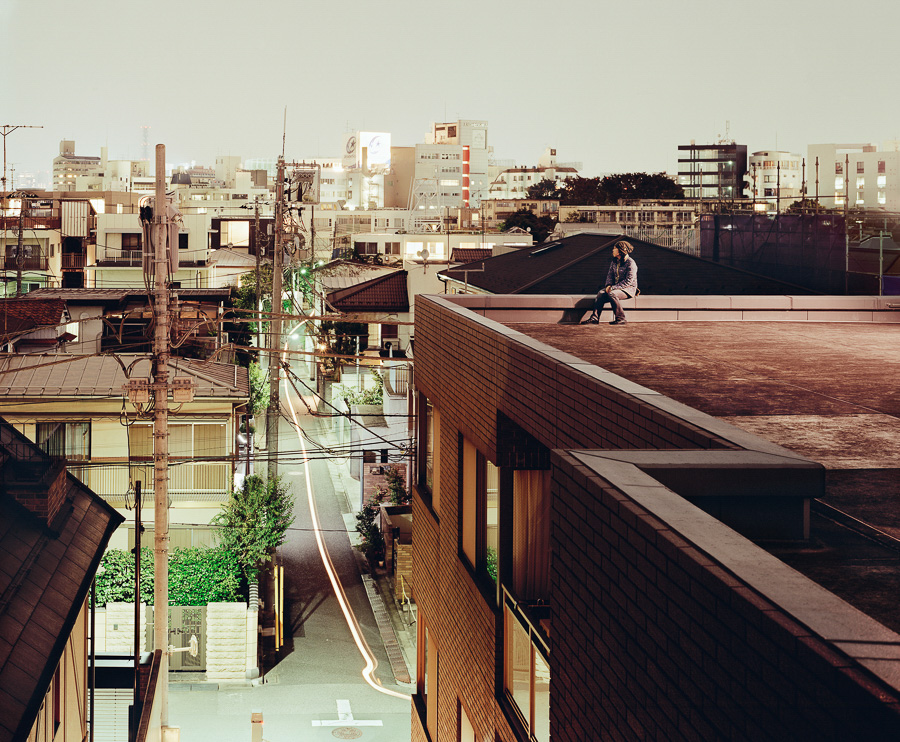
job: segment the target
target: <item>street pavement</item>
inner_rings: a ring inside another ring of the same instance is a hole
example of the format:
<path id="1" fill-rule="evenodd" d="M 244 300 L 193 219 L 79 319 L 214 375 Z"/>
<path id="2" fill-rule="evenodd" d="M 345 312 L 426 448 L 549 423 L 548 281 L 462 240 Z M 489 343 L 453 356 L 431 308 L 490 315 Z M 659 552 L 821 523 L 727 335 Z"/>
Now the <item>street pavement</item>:
<path id="1" fill-rule="evenodd" d="M 365 665 L 337 600 L 316 545 L 308 500 L 304 464 L 295 461 L 278 466 L 295 497 L 295 520 L 281 551 L 285 567 L 286 618 L 285 625 L 286 647 L 277 665 L 268 672 L 262 684 L 170 683 L 169 726 L 180 727 L 180 738 L 186 742 L 250 740 L 252 711 L 262 711 L 264 721 L 263 738 L 267 741 L 357 739 L 367 742 L 410 740 L 410 700 L 374 690 L 361 676 Z M 347 530 L 351 508 L 346 487 L 350 476 L 339 469 L 344 463 L 323 459 L 305 444 L 312 457 L 309 474 L 324 543 L 362 634 L 377 663 L 373 676 L 384 688 L 398 694 L 411 694 L 412 686 L 395 680 L 360 573 L 359 555 L 352 549 Z M 327 432 L 319 419 L 309 415 L 293 391 L 281 393 L 284 407 L 288 393 L 301 425 L 311 437 L 326 441 Z M 279 452 L 295 452 L 301 448 L 295 428 L 283 419 L 279 431 Z"/>

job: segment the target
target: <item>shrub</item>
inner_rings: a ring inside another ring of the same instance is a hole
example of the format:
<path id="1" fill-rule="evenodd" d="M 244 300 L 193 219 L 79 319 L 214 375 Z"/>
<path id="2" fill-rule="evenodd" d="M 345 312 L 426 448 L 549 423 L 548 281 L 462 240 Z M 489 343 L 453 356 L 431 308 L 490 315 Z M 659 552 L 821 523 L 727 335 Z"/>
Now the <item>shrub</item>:
<path id="1" fill-rule="evenodd" d="M 174 548 L 169 554 L 169 605 L 203 606 L 210 602 L 240 602 L 240 569 L 236 559 L 221 547 Z M 103 606 L 110 602 L 134 602 L 134 554 L 129 550 L 110 549 L 104 555 L 101 561 L 102 572 L 98 572 L 96 580 L 97 606 Z M 140 601 L 150 605 L 154 604 L 154 577 L 153 550 L 145 546 L 141 551 L 141 580 Z"/>

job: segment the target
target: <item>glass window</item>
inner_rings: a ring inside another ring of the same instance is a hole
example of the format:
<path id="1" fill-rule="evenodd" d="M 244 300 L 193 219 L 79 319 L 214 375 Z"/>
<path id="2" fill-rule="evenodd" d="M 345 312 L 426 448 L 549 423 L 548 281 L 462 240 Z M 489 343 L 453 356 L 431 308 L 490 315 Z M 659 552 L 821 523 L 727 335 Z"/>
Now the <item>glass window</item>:
<path id="1" fill-rule="evenodd" d="M 836 162 L 835 165 L 835 175 L 839 175 L 843 174 L 843 163 L 841 162 Z"/>
<path id="2" fill-rule="evenodd" d="M 530 602 L 549 598 L 549 579 L 550 549 L 549 526 L 550 518 L 549 471 L 533 470 L 517 470 L 513 476 L 513 526 L 512 591 L 518 600 Z"/>
<path id="3" fill-rule="evenodd" d="M 884 175 L 881 175 L 877 176 L 877 186 L 878 188 L 882 188 L 886 187 L 886 176 Z"/>
<path id="4" fill-rule="evenodd" d="M 844 187 L 844 177 L 835 177 L 835 191 L 842 191 Z"/>
<path id="5" fill-rule="evenodd" d="M 499 482 L 499 470 L 480 453 L 470 441 L 460 437 L 461 465 L 461 550 L 474 571 L 488 575 L 493 581 L 497 581 L 498 528 L 499 516 L 498 502 Z"/>
<path id="6" fill-rule="evenodd" d="M 529 631 L 517 618 L 507 604 L 504 609 L 504 630 L 505 636 L 504 659 L 504 689 L 509 700 L 515 705 L 521 721 L 532 739 L 542 742 L 548 742 L 550 738 L 549 729 L 549 709 L 550 675 L 549 664 L 533 640 Z"/>
<path id="7" fill-rule="evenodd" d="M 857 177 L 856 180 L 856 189 L 860 189 L 864 188 L 865 184 L 865 178 L 863 177 Z"/>
<path id="8" fill-rule="evenodd" d="M 865 172 L 865 166 L 863 161 L 857 161 L 856 166 L 856 171 L 859 175 L 860 174 Z"/>
<path id="9" fill-rule="evenodd" d="M 883 191 L 879 191 L 877 196 L 878 202 L 881 206 L 886 204 L 886 199 L 885 192 Z"/>
<path id="10" fill-rule="evenodd" d="M 885 164 L 885 160 L 879 160 L 877 166 L 877 173 L 882 174 L 886 172 Z"/>
<path id="11" fill-rule="evenodd" d="M 69 461 L 86 461 L 90 459 L 90 421 L 82 422 L 56 422 L 36 423 L 36 435 L 38 444 L 48 455 L 63 458 Z"/>

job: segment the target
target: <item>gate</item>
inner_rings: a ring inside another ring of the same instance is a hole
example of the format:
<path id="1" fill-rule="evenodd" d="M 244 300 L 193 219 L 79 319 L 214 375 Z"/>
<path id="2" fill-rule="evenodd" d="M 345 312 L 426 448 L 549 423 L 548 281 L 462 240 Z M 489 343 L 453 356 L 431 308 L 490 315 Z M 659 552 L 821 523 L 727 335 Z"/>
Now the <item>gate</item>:
<path id="1" fill-rule="evenodd" d="M 188 651 L 172 653 L 169 658 L 169 671 L 206 672 L 206 606 L 170 606 L 168 620 L 168 643 L 176 649 L 189 647 L 191 635 L 197 636 L 199 649 L 197 657 L 192 657 Z M 147 618 L 147 647 L 153 650 L 154 640 L 154 607 L 148 606 L 146 610 Z"/>

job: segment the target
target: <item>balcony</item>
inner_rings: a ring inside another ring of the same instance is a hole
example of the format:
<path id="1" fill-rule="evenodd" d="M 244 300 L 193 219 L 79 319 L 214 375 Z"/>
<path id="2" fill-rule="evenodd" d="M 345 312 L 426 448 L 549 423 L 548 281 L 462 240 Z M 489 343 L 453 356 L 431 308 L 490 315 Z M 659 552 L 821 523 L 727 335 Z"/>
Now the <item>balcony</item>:
<path id="1" fill-rule="evenodd" d="M 24 256 L 21 260 L 21 264 L 14 255 L 8 252 L 4 259 L 4 266 L 5 270 L 16 270 L 20 268 L 24 271 L 44 271 L 48 270 L 48 258 L 44 256 Z"/>
<path id="2" fill-rule="evenodd" d="M 84 268 L 86 264 L 86 254 L 82 253 L 68 253 L 64 252 L 61 256 L 62 262 L 62 269 L 72 269 L 79 270 Z"/>
<path id="3" fill-rule="evenodd" d="M 97 266 L 122 267 L 142 267 L 142 252 L 140 249 L 134 250 L 122 250 L 106 249 L 104 253 L 98 255 L 97 262 Z"/>
<path id="4" fill-rule="evenodd" d="M 230 462 L 189 462 L 172 459 L 169 466 L 169 500 L 172 505 L 191 503 L 203 506 L 211 506 L 223 503 L 227 500 L 232 484 L 232 467 Z M 114 507 L 125 507 L 125 495 L 129 486 L 129 464 L 120 461 L 110 462 L 94 459 L 87 466 L 69 465 L 69 471 Z M 142 462 L 130 465 L 131 481 L 141 481 L 144 505 L 152 508 L 153 496 L 154 467 L 152 463 Z"/>

